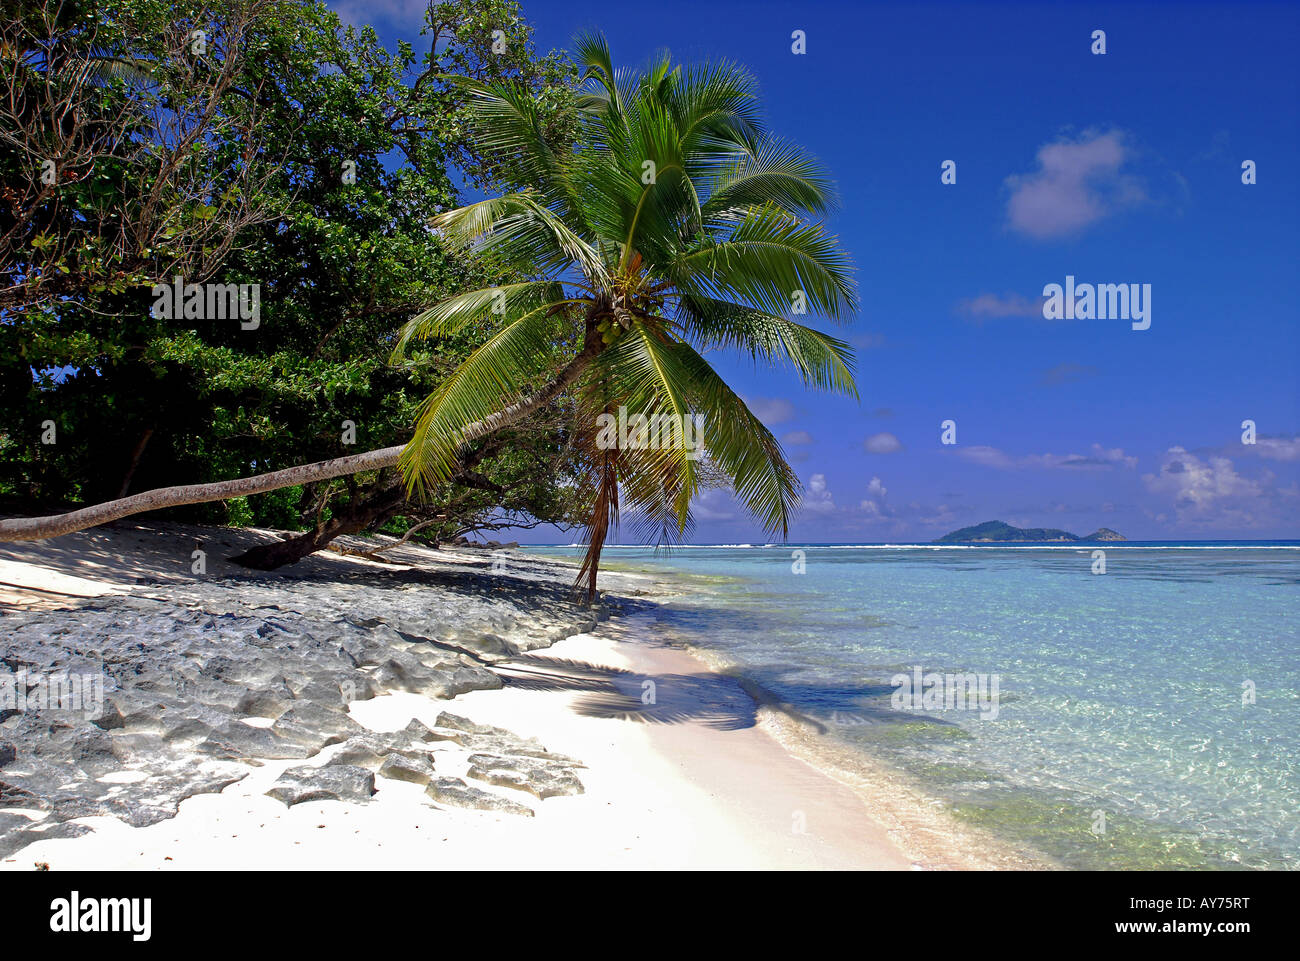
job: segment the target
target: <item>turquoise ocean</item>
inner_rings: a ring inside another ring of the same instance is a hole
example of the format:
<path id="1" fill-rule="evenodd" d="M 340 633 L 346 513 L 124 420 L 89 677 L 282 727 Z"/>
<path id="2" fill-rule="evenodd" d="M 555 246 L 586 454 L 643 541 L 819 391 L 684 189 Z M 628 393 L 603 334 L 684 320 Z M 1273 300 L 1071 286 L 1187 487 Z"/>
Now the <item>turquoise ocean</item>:
<path id="1" fill-rule="evenodd" d="M 681 586 L 650 617 L 650 630 L 732 669 L 820 726 L 842 751 L 891 766 L 931 797 L 942 798 L 957 817 L 1071 867 L 1101 869 L 1188 868 L 1296 869 L 1300 856 L 1300 541 L 1021 545 L 815 545 L 679 547 L 670 552 L 611 546 L 603 559 L 610 568 L 651 572 Z M 983 711 L 968 703 L 899 703 L 899 675 L 914 677 L 979 674 L 987 684 Z M 582 549 L 573 546 L 530 548 L 553 556 L 580 557 Z M 1105 551 L 1105 574 L 1094 573 L 1097 549 Z M 987 711 L 993 678 L 997 680 L 996 712 Z"/>

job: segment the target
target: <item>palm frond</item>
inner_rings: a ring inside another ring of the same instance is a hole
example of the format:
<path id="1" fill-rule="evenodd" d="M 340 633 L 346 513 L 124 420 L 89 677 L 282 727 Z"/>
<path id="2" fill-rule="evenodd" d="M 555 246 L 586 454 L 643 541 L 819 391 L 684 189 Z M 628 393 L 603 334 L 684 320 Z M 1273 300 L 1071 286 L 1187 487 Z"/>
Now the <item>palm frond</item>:
<path id="1" fill-rule="evenodd" d="M 851 263 L 834 238 L 820 223 L 808 223 L 770 204 L 750 211 L 725 241 L 703 244 L 700 248 L 681 257 L 673 267 L 673 279 L 686 294 L 743 302 L 776 316 L 790 310 L 797 291 L 802 293 L 807 306 L 822 316 L 838 320 L 857 305 Z"/>
<path id="2" fill-rule="evenodd" d="M 476 422 L 493 414 L 507 401 L 520 393 L 526 381 L 541 370 L 554 342 L 553 324 L 548 315 L 556 303 L 546 303 L 528 312 L 507 324 L 472 353 L 423 403 L 412 438 L 403 451 L 399 462 L 410 494 L 421 494 L 450 476 L 468 428 Z"/>
<path id="3" fill-rule="evenodd" d="M 716 347 L 740 351 L 765 364 L 792 367 L 806 386 L 858 397 L 854 374 L 854 353 L 849 343 L 817 330 L 752 308 L 705 298 L 682 297 L 677 306 L 677 318 L 687 338 L 704 351 Z"/>
<path id="4" fill-rule="evenodd" d="M 457 336 L 468 324 L 493 320 L 502 321 L 518 317 L 542 305 L 553 306 L 572 302 L 565 300 L 562 286 L 554 281 L 530 281 L 473 290 L 449 297 L 412 318 L 403 328 L 393 354 L 394 363 L 403 360 L 411 341 Z"/>
<path id="5" fill-rule="evenodd" d="M 525 190 L 471 204 L 439 214 L 433 221 L 434 228 L 442 231 L 452 242 L 477 246 L 480 253 L 495 260 L 502 267 L 552 274 L 569 265 L 575 265 L 590 278 L 606 280 L 606 268 L 597 251 L 555 211 L 546 206 L 537 191 Z"/>
<path id="6" fill-rule="evenodd" d="M 767 532 L 785 538 L 788 534 L 791 516 L 799 501 L 801 486 L 778 441 L 703 358 L 687 344 L 679 343 L 673 348 L 681 365 L 688 373 L 690 389 L 696 409 L 703 413 L 704 440 L 710 459 L 732 479 L 735 493 L 751 513 L 762 522 Z"/>
<path id="7" fill-rule="evenodd" d="M 753 207 L 771 205 L 791 214 L 828 212 L 836 202 L 834 188 L 824 169 L 798 147 L 772 139 L 765 139 L 756 148 L 719 173 L 709 185 L 709 197 L 702 206 L 704 218 L 711 221 L 741 221 Z"/>
<path id="8" fill-rule="evenodd" d="M 515 187 L 544 184 L 556 188 L 561 187 L 560 163 L 547 138 L 547 119 L 539 102 L 525 84 L 509 80 L 502 80 L 491 84 L 458 75 L 446 75 L 444 79 L 462 88 L 468 95 L 468 110 L 472 119 L 467 132 L 478 151 L 496 165 L 499 179 L 508 181 Z M 561 199 L 551 195 L 550 200 Z"/>

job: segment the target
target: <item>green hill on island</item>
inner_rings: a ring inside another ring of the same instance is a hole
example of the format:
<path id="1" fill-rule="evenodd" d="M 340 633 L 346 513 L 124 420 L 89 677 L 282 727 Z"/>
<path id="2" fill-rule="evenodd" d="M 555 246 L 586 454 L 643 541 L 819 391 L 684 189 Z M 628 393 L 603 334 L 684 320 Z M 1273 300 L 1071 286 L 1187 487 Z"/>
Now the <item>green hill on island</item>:
<path id="1" fill-rule="evenodd" d="M 954 531 L 935 540 L 934 543 L 993 542 L 1063 542 L 1086 541 L 1125 541 L 1124 536 L 1108 528 L 1101 528 L 1084 538 L 1064 530 L 1039 528 L 1022 529 L 994 520 Z"/>

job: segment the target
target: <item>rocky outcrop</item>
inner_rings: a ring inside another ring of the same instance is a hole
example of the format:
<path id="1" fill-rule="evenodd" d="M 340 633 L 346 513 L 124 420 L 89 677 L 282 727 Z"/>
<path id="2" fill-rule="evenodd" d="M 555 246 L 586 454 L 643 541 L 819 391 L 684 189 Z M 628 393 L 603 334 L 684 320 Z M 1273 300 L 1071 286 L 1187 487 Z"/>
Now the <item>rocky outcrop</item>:
<path id="1" fill-rule="evenodd" d="M 91 829 L 79 824 L 68 822 L 50 823 L 32 820 L 22 815 L 0 813 L 0 859 L 6 858 L 30 844 L 43 840 L 76 837 L 91 833 Z"/>
<path id="2" fill-rule="evenodd" d="M 137 585 L 136 594 L 69 601 L 66 610 L 0 610 L 0 683 L 28 675 L 83 674 L 103 677 L 103 699 L 83 710 L 0 709 L 0 807 L 45 812 L 40 824 L 0 819 L 0 850 L 14 851 L 72 818 L 109 815 L 137 827 L 175 816 L 179 802 L 198 793 L 219 792 L 267 760 L 324 761 L 289 768 L 268 793 L 290 805 L 320 799 L 363 801 L 388 780 L 430 785 L 430 803 L 531 814 L 531 810 L 507 798 L 434 773 L 439 752 L 498 757 L 478 770 L 541 797 L 561 793 L 578 761 L 549 753 L 539 742 L 443 713 L 432 728 L 415 720 L 403 731 L 380 735 L 362 728 L 348 713 L 348 703 L 396 690 L 442 699 L 503 686 L 494 663 L 595 626 L 597 613 L 575 606 L 568 591 L 573 571 L 513 555 L 509 576 L 471 569 L 458 571 L 379 570 L 342 563 L 310 573 L 179 579 Z M 195 540 L 183 538 L 181 556 L 187 558 Z M 543 776 L 548 764 L 569 775 Z"/>
<path id="3" fill-rule="evenodd" d="M 514 755 L 536 758 L 575 767 L 585 767 L 579 760 L 548 751 L 537 739 L 522 737 L 502 728 L 480 724 L 447 712 L 441 712 L 435 722 L 435 727 L 424 736 L 426 740 L 443 740 L 452 742 L 472 752 L 502 755 Z"/>

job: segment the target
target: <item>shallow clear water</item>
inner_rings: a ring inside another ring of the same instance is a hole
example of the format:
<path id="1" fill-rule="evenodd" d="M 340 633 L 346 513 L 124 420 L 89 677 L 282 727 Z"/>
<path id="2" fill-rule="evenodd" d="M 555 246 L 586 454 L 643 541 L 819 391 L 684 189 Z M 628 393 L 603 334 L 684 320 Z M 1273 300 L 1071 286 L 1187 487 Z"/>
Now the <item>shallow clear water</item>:
<path id="1" fill-rule="evenodd" d="M 683 642 L 723 655 L 749 677 L 826 726 L 829 735 L 910 772 L 928 792 L 946 798 L 958 815 L 1077 867 L 1300 867 L 1300 649 L 1295 618 L 1300 608 L 1300 545 L 1281 541 L 1273 545 L 1105 545 L 1106 574 L 1092 574 L 1094 545 L 1079 547 L 869 547 L 691 548 L 657 555 L 649 549 L 611 548 L 605 555 L 609 565 L 684 573 L 696 586 L 660 611 L 658 628 Z M 998 683 L 995 718 L 989 702 L 962 705 L 894 703 L 895 678 L 918 667 L 926 674 L 977 674 Z M 796 549 L 803 552 L 805 573 L 795 574 Z M 573 556 L 577 549 L 545 548 L 546 553 Z"/>

